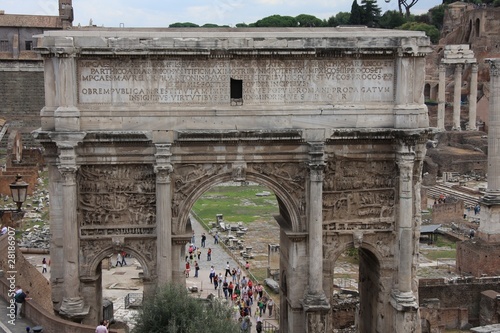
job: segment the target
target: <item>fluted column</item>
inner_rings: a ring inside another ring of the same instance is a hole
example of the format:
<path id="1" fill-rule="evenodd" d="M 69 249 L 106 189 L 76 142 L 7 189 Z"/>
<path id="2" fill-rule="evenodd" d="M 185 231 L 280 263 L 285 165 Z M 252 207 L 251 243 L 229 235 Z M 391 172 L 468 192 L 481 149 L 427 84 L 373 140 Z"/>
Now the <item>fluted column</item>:
<path id="1" fill-rule="evenodd" d="M 500 203 L 500 59 L 490 59 L 490 87 L 489 110 L 488 143 L 488 159 L 487 182 L 487 189 L 485 197 L 489 202 L 493 201 Z"/>
<path id="2" fill-rule="evenodd" d="M 312 143 L 310 146 L 309 176 L 308 193 L 308 213 L 307 211 L 309 235 L 308 234 L 309 264 L 308 289 L 305 296 L 303 304 L 306 311 L 324 309 L 329 309 L 329 304 L 323 290 L 323 238 L 322 223 L 323 225 L 322 212 L 323 203 L 322 196 L 323 181 L 324 177 L 323 172 L 325 166 L 324 159 L 323 143 Z"/>
<path id="3" fill-rule="evenodd" d="M 172 231 L 171 222 L 172 224 L 171 203 L 172 199 L 171 190 L 171 180 L 170 175 L 173 170 L 172 164 L 170 162 L 170 144 L 156 144 L 156 152 L 155 156 L 156 160 L 155 170 L 156 176 L 156 221 L 157 243 L 157 264 L 158 284 L 162 285 L 172 281 L 172 245 L 171 241 Z"/>
<path id="4" fill-rule="evenodd" d="M 445 129 L 445 98 L 446 86 L 445 79 L 446 67 L 444 64 L 440 64 L 439 67 L 439 79 L 438 102 L 437 126 L 438 129 Z"/>
<path id="5" fill-rule="evenodd" d="M 456 64 L 455 70 L 454 81 L 454 93 L 453 116 L 453 130 L 461 130 L 460 121 L 461 99 L 462 76 L 462 70 L 463 66 L 460 64 Z"/>
<path id="6" fill-rule="evenodd" d="M 477 91 L 478 69 L 478 64 L 474 63 L 476 64 L 472 64 L 471 73 L 470 87 L 469 102 L 469 130 L 476 130 L 476 117 L 477 95 Z"/>

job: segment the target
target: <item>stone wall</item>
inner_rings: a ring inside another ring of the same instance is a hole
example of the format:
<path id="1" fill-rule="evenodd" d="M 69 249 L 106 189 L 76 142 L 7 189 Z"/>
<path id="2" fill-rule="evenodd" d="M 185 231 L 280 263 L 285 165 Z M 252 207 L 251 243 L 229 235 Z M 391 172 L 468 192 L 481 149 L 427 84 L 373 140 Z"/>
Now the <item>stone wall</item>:
<path id="1" fill-rule="evenodd" d="M 16 278 L 16 284 L 21 286 L 24 291 L 29 291 L 31 296 L 42 308 L 51 313 L 54 311 L 52 310 L 51 289 L 50 282 L 32 265 L 27 261 L 19 249 L 16 248 L 15 259 L 15 271 L 17 271 Z M 8 249 L 8 235 L 3 235 L 0 239 L 0 252 L 2 255 L 0 258 L 0 267 L 4 272 L 13 271 L 6 266 L 10 263 L 7 259 Z"/>
<path id="2" fill-rule="evenodd" d="M 427 299 L 439 299 L 441 309 L 457 309 L 457 304 L 462 309 L 467 309 L 468 315 L 468 321 L 473 325 L 479 325 L 480 312 L 481 292 L 488 290 L 500 290 L 499 286 L 500 278 L 495 277 L 493 278 L 465 278 L 448 281 L 441 279 L 423 279 L 419 280 L 419 298 L 422 302 Z M 459 319 L 453 319 L 456 315 L 452 313 L 457 310 L 451 310 L 446 314 L 451 318 L 444 318 L 445 321 L 452 322 Z"/>
<path id="3" fill-rule="evenodd" d="M 15 61 L 8 62 L 0 62 L 0 99 L 2 102 L 0 105 L 0 114 L 9 122 L 10 128 L 18 128 L 24 133 L 29 133 L 33 130 L 41 126 L 40 115 L 40 111 L 45 105 L 43 68 L 40 61 L 26 63 Z M 26 140 L 27 136 L 24 136 L 25 140 L 25 145 L 31 145 L 29 140 Z"/>
<path id="4" fill-rule="evenodd" d="M 447 201 L 444 203 L 438 203 L 433 205 L 432 212 L 432 221 L 435 223 L 447 223 L 458 222 L 463 220 L 464 208 L 464 204 L 462 200 L 452 200 L 451 198 L 447 198 Z"/>

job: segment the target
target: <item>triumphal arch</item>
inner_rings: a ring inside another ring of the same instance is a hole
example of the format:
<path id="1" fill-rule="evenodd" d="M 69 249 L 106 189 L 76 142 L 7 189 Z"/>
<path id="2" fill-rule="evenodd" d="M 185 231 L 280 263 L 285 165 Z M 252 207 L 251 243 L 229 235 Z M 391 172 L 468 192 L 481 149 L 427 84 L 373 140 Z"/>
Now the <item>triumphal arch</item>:
<path id="1" fill-rule="evenodd" d="M 145 293 L 151 293 L 158 285 L 169 282 L 185 283 L 183 272 L 183 253 L 190 234 L 189 211 L 201 194 L 218 183 L 229 181 L 254 181 L 273 189 L 279 204 L 280 246 L 280 331 L 292 333 L 331 332 L 333 325 L 332 295 L 335 264 L 341 253 L 352 247 L 360 250 L 359 282 L 360 296 L 358 332 L 416 332 L 420 331 L 416 273 L 420 217 L 420 191 L 421 169 L 430 130 L 423 97 L 425 56 L 430 51 L 429 40 L 422 32 L 367 29 L 359 26 L 322 29 L 129 29 L 69 30 L 44 33 L 38 45 L 45 62 L 45 106 L 41 112 L 42 128 L 33 133 L 44 146 L 50 176 L 52 284 L 54 308 L 60 315 L 94 325 L 101 316 L 101 260 L 122 248 L 139 260 L 144 270 Z"/>

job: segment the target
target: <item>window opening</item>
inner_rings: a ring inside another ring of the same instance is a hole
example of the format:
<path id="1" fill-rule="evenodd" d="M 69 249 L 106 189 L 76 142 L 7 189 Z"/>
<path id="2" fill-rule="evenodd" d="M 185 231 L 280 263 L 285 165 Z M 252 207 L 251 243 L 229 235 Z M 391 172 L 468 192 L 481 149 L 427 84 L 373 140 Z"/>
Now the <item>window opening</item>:
<path id="1" fill-rule="evenodd" d="M 33 41 L 25 41 L 25 50 L 27 50 L 28 51 L 33 49 Z"/>
<path id="2" fill-rule="evenodd" d="M 230 93 L 231 105 L 243 105 L 242 90 L 243 92 L 243 82 L 244 81 L 231 78 L 230 81 Z"/>

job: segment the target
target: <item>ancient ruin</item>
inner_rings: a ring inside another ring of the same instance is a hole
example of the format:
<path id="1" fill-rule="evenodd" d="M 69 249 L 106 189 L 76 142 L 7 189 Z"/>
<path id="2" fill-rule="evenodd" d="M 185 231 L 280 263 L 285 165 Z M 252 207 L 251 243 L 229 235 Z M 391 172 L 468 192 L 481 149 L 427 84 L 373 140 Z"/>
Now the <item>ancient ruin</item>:
<path id="1" fill-rule="evenodd" d="M 276 195 L 280 208 L 280 286 L 281 290 L 280 323 L 283 332 L 326 332 L 331 325 L 332 290 L 335 262 L 344 250 L 353 246 L 361 252 L 358 332 L 403 332 L 420 331 L 416 273 L 420 218 L 420 191 L 421 171 L 430 129 L 423 97 L 425 56 L 430 51 L 428 39 L 423 32 L 374 30 L 360 27 L 341 27 L 329 29 L 189 29 L 111 29 L 45 32 L 37 49 L 45 59 L 45 106 L 41 112 L 42 127 L 34 134 L 44 147 L 50 176 L 51 217 L 52 298 L 59 315 L 94 325 L 101 316 L 101 260 L 121 248 L 132 254 L 143 265 L 145 293 L 152 293 L 157 285 L 168 282 L 185 283 L 182 266 L 185 244 L 190 238 L 189 211 L 199 196 L 215 184 L 230 181 L 252 181 L 269 187 Z"/>

